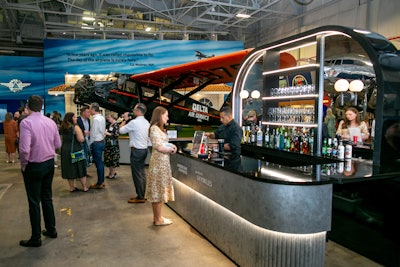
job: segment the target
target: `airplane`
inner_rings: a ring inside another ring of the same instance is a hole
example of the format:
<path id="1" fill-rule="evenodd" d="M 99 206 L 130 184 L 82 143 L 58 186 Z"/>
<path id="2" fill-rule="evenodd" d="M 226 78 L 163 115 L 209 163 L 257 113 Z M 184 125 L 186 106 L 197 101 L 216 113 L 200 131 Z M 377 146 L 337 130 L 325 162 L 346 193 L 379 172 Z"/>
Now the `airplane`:
<path id="1" fill-rule="evenodd" d="M 197 50 L 194 52 L 196 52 L 196 56 L 198 59 L 207 58 L 214 57 L 214 54 L 213 54 L 210 56 L 208 56 Z"/>
<path id="2" fill-rule="evenodd" d="M 140 102 L 146 104 L 148 110 L 145 116 L 149 120 L 151 117 L 152 111 L 155 107 L 160 105 L 165 107 L 169 113 L 169 123 L 192 125 L 220 125 L 219 110 L 215 109 L 195 100 L 191 96 L 200 91 L 210 84 L 224 84 L 233 82 L 240 64 L 245 57 L 253 50 L 251 48 L 219 56 L 216 56 L 157 70 L 144 73 L 131 75 L 121 74 L 113 81 L 103 81 L 99 82 L 87 81 L 85 86 L 81 86 L 86 82 L 78 81 L 75 87 L 75 94 L 74 103 L 83 105 L 97 102 L 101 107 L 118 113 L 131 112 L 136 103 Z M 290 54 L 282 53 L 281 60 L 292 66 L 296 64 L 295 60 Z M 175 90 L 183 88 L 195 88 L 190 90 L 185 94 L 180 94 Z M 231 93 L 226 99 L 221 108 L 230 104 Z"/>

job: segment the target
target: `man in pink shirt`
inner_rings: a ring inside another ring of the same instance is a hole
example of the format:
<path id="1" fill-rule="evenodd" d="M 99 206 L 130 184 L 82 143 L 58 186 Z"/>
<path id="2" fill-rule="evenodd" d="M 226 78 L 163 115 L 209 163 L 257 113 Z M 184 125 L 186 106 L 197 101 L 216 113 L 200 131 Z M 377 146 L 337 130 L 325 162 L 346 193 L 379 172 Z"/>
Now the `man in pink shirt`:
<path id="1" fill-rule="evenodd" d="M 54 210 L 52 199 L 52 184 L 54 173 L 54 158 L 55 150 L 61 147 L 61 141 L 57 126 L 53 120 L 41 114 L 43 99 L 37 95 L 33 95 L 28 98 L 27 109 L 29 115 L 21 121 L 20 126 L 19 152 L 20 156 L 21 169 L 23 177 L 29 205 L 29 213 L 32 231 L 30 240 L 21 240 L 20 245 L 26 247 L 41 247 L 41 233 L 46 236 L 53 238 L 57 238 Z M 45 230 L 41 231 L 40 203 L 41 203 L 45 226 Z"/>

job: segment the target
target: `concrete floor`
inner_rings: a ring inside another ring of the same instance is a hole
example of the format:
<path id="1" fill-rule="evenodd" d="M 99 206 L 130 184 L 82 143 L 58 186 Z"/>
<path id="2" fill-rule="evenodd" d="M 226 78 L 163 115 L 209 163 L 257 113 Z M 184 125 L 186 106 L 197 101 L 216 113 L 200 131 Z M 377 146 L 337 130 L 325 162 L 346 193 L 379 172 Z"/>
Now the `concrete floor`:
<path id="1" fill-rule="evenodd" d="M 158 266 L 162 267 L 175 266 L 213 266 L 217 267 L 236 266 L 233 262 L 210 243 L 165 204 L 162 215 L 173 220 L 173 224 L 169 226 L 158 227 L 152 226 L 152 212 L 150 203 L 140 204 L 130 204 L 126 201 L 135 194 L 129 166 L 124 164 L 117 170 L 118 178 L 114 180 L 107 180 L 105 190 L 92 190 L 87 193 L 81 192 L 69 193 L 66 180 L 61 179 L 60 168 L 56 168 L 53 186 L 53 198 L 55 210 L 58 235 L 58 239 L 42 238 L 42 246 L 38 248 L 27 248 L 19 246 L 19 240 L 30 238 L 30 227 L 27 201 L 22 176 L 19 169 L 19 163 L 11 164 L 5 163 L 4 154 L 4 146 L 1 144 L 0 182 L 0 266 L 135 266 Z M 330 241 L 327 245 L 327 251 L 326 266 L 331 267 L 379 266 L 379 265 Z M 89 170 L 90 175 L 95 175 L 95 167 L 91 166 Z M 94 183 L 97 178 L 89 178 L 88 183 Z"/>

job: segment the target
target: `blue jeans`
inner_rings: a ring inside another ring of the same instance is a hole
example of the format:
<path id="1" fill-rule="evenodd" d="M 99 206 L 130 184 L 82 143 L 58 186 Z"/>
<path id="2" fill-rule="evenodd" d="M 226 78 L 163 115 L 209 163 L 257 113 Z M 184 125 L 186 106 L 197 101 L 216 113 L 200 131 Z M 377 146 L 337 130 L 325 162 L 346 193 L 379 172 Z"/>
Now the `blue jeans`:
<path id="1" fill-rule="evenodd" d="M 92 154 L 93 160 L 95 164 L 97 171 L 97 175 L 98 179 L 97 184 L 100 185 L 104 183 L 104 168 L 103 157 L 103 153 L 105 149 L 105 143 L 104 141 L 102 142 L 93 142 L 92 145 Z"/>

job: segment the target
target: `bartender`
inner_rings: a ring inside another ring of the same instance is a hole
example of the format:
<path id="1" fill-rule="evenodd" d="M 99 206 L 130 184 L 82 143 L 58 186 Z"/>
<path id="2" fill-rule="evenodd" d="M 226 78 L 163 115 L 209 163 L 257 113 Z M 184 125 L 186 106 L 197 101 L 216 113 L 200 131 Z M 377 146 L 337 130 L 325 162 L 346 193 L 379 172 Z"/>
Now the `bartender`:
<path id="1" fill-rule="evenodd" d="M 223 107 L 220 112 L 220 120 L 222 124 L 219 126 L 215 132 L 206 132 L 205 135 L 206 136 L 213 139 L 224 139 L 224 148 L 225 152 L 228 152 L 228 160 L 225 165 L 228 166 L 230 165 L 236 167 L 236 169 L 240 166 L 241 142 L 242 137 L 243 133 L 241 128 L 233 119 L 232 115 L 232 111 L 230 107 Z"/>
<path id="2" fill-rule="evenodd" d="M 340 137 L 344 140 L 352 141 L 355 145 L 358 141 L 361 143 L 365 141 L 370 137 L 367 124 L 363 121 L 361 121 L 360 116 L 358 110 L 354 107 L 348 107 L 345 111 L 345 119 L 340 121 L 336 134 L 342 136 Z"/>

